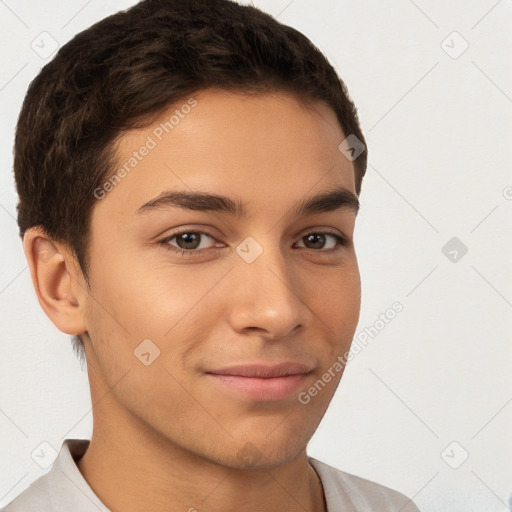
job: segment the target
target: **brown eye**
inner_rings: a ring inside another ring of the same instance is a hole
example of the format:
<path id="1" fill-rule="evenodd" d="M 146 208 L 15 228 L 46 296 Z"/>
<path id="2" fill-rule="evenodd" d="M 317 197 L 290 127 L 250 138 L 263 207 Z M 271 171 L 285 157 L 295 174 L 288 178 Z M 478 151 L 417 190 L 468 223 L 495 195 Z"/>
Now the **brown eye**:
<path id="1" fill-rule="evenodd" d="M 346 240 L 342 236 L 332 233 L 314 232 L 306 235 L 300 239 L 304 241 L 306 249 L 320 250 L 327 251 L 331 250 L 335 250 L 337 246 L 346 246 Z M 326 242 L 330 246 L 325 248 Z M 329 244 L 329 238 L 333 240 Z"/>
<path id="2" fill-rule="evenodd" d="M 190 230 L 172 234 L 158 243 L 168 250 L 184 255 L 196 256 L 215 246 L 215 244 L 205 247 L 201 247 L 209 239 L 215 242 L 215 240 L 212 236 L 205 232 L 199 231 L 190 231 Z M 175 241 L 175 244 L 170 242 Z"/>
<path id="3" fill-rule="evenodd" d="M 306 236 L 304 238 L 307 248 L 322 249 L 326 242 L 326 235 L 322 234 L 313 233 Z M 310 245 L 307 244 L 312 244 Z"/>
<path id="4" fill-rule="evenodd" d="M 202 235 L 197 233 L 192 232 L 190 233 L 181 233 L 175 236 L 177 244 L 180 248 L 185 249 L 197 249 L 200 244 L 200 239 Z"/>

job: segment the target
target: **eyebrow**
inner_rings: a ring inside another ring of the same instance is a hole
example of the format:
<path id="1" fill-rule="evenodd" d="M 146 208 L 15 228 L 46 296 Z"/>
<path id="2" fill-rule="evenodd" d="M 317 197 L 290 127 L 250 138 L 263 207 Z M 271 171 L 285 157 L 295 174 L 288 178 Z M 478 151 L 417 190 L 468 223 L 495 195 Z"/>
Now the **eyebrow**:
<path id="1" fill-rule="evenodd" d="M 203 192 L 165 191 L 144 204 L 136 210 L 135 214 L 142 214 L 151 211 L 174 207 L 196 211 L 209 211 L 223 213 L 240 218 L 248 218 L 248 212 L 244 204 L 240 200 L 221 195 Z M 300 217 L 316 213 L 328 212 L 340 209 L 351 211 L 357 216 L 360 205 L 358 198 L 349 190 L 343 187 L 338 187 L 311 197 L 302 199 L 295 204 L 291 212 L 292 216 Z"/>

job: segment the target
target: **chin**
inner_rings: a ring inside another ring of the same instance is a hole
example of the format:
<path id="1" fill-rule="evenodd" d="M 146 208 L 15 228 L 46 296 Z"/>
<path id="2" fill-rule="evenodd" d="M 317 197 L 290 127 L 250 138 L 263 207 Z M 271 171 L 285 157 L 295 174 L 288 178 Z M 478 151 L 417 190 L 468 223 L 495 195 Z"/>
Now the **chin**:
<path id="1" fill-rule="evenodd" d="M 226 447 L 226 451 L 217 458 L 217 462 L 224 466 L 236 469 L 246 469 L 250 470 L 269 469 L 282 466 L 295 459 L 306 447 L 309 438 L 298 438 L 296 434 L 289 433 L 285 436 L 272 435 L 265 437 L 264 435 L 258 436 L 246 436 L 242 439 L 239 439 L 233 444 L 240 447 L 236 450 L 228 449 L 231 447 Z"/>

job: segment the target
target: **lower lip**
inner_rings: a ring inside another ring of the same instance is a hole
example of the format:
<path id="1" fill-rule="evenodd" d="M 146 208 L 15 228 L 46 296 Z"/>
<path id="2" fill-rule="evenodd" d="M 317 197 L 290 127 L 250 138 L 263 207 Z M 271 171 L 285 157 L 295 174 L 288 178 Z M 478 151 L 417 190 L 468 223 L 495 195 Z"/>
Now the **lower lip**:
<path id="1" fill-rule="evenodd" d="M 207 374 L 221 385 L 246 396 L 254 400 L 263 401 L 277 401 L 285 399 L 292 395 L 296 394 L 301 388 L 308 374 L 297 374 L 272 378 L 263 378 L 213 374 Z"/>

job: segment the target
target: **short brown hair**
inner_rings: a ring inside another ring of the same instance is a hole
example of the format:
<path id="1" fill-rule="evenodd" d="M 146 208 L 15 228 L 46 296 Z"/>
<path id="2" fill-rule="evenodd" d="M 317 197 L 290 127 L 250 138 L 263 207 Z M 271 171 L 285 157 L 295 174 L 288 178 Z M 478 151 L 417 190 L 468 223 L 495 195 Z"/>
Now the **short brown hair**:
<path id="1" fill-rule="evenodd" d="M 343 82 L 326 58 L 306 36 L 253 6 L 238 4 L 230 0 L 144 0 L 132 7 L 103 19 L 77 35 L 60 49 L 52 61 L 47 64 L 30 84 L 18 119 L 14 151 L 14 171 L 19 200 L 17 208 L 20 237 L 29 227 L 40 226 L 51 239 L 66 243 L 73 252 L 88 284 L 90 221 L 96 198 L 93 193 L 115 169 L 114 141 L 126 130 L 147 125 L 162 111 L 198 91 L 213 87 L 235 92 L 256 93 L 284 90 L 304 99 L 325 101 L 335 112 L 345 135 L 354 134 L 364 145 L 364 151 L 353 161 L 356 172 L 356 191 L 359 195 L 367 163 L 367 150 L 355 107 Z M 83 344 L 78 336 L 73 338 L 75 350 L 83 357 Z"/>

